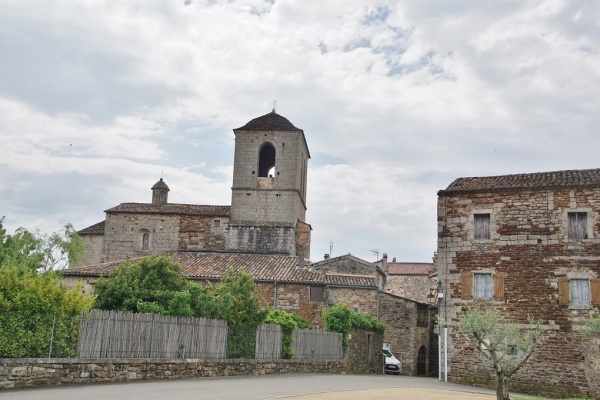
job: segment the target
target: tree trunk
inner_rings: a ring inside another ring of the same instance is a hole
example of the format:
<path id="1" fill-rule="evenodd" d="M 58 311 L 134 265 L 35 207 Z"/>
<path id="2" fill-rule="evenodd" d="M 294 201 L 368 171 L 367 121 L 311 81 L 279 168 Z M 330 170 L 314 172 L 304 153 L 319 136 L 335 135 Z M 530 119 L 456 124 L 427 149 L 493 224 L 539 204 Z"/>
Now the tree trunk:
<path id="1" fill-rule="evenodd" d="M 497 386 L 496 390 L 497 400 L 510 400 L 510 398 L 508 392 L 508 379 L 504 373 L 499 371 L 497 371 Z"/>

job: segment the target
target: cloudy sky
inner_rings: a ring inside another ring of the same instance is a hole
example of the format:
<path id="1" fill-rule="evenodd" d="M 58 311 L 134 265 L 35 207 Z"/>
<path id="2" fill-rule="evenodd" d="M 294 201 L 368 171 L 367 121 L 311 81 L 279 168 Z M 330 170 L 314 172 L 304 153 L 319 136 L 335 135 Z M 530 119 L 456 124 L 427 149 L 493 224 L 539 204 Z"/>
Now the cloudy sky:
<path id="1" fill-rule="evenodd" d="M 113 1 L 3 0 L 0 11 L 0 214 L 9 233 L 19 227 L 51 233 L 70 221 L 79 230 L 104 219 L 104 210 L 124 202 L 150 202 L 152 186 L 162 175 L 171 189 L 169 201 L 179 203 L 230 205 L 234 140 L 233 129 L 271 111 L 275 99 L 277 112 L 305 131 L 312 158 L 309 163 L 307 222 L 313 226 L 311 259 L 320 260 L 333 243 L 332 256 L 350 253 L 374 262 L 376 250 L 402 261 L 428 262 L 436 249 L 436 192 L 460 177 L 600 167 L 600 7 L 596 1 L 499 1 L 325 0 L 175 0 Z"/>

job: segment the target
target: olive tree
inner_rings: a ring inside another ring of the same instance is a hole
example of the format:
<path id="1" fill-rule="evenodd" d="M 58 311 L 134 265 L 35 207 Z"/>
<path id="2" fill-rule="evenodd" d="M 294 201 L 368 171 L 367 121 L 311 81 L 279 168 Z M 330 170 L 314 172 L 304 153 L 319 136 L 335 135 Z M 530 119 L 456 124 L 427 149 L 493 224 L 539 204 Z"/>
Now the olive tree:
<path id="1" fill-rule="evenodd" d="M 509 400 L 508 387 L 509 380 L 528 360 L 534 351 L 541 334 L 541 321 L 534 321 L 532 317 L 528 317 L 529 329 L 520 329 L 517 324 L 506 322 L 494 309 L 482 310 L 478 307 L 472 307 L 459 315 L 459 331 L 472 337 L 475 341 L 478 349 L 491 363 L 496 373 L 497 383 L 496 392 L 497 400 Z"/>

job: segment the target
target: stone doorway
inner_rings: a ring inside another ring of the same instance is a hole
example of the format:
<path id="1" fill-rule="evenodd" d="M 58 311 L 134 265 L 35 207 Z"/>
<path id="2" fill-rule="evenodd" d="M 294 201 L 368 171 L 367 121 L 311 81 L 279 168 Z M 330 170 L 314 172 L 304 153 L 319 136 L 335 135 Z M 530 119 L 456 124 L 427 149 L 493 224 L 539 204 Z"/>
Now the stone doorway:
<path id="1" fill-rule="evenodd" d="M 427 359 L 427 351 L 424 345 L 419 348 L 417 362 L 417 375 L 426 375 Z"/>

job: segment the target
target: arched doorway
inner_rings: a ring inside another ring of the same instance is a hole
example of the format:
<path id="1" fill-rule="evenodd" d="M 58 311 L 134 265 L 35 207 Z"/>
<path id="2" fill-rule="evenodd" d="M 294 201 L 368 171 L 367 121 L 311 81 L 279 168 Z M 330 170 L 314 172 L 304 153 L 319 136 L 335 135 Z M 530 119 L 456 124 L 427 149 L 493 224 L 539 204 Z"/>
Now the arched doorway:
<path id="1" fill-rule="evenodd" d="M 426 375 L 427 357 L 427 351 L 424 345 L 419 348 L 417 362 L 417 375 Z"/>

